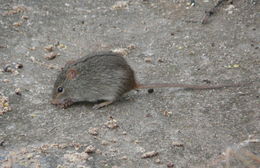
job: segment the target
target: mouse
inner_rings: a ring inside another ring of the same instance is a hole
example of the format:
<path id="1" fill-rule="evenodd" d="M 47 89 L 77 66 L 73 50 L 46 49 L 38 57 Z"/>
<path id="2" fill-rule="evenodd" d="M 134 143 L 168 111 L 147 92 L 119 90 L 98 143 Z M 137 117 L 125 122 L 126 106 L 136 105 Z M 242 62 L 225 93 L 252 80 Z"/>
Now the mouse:
<path id="1" fill-rule="evenodd" d="M 164 83 L 142 84 L 138 83 L 136 80 L 135 74 L 133 70 L 127 62 L 122 55 L 112 52 L 102 52 L 86 56 L 74 61 L 70 61 L 65 64 L 65 66 L 58 75 L 53 87 L 51 103 L 60 107 L 65 108 L 70 106 L 75 103 L 82 102 L 90 102 L 95 103 L 92 109 L 98 109 L 111 104 L 120 98 L 124 94 L 132 90 L 157 88 L 172 87 L 177 87 L 187 89 L 216 89 L 228 87 L 235 87 L 239 86 L 238 84 L 220 85 L 195 85 L 191 84 L 171 83 Z"/>

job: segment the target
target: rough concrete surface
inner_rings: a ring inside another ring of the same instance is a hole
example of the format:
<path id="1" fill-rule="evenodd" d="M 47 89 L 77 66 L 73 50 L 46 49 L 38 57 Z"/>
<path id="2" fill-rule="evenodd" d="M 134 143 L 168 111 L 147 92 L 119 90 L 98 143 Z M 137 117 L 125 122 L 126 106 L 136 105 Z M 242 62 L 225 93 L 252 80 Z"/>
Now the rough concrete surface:
<path id="1" fill-rule="evenodd" d="M 215 167 L 258 167 L 260 163 L 260 133 L 260 51 L 260 5 L 259 1 L 247 0 L 224 1 L 209 19 L 207 24 L 201 24 L 205 11 L 210 9 L 218 2 L 209 0 L 196 0 L 194 6 L 184 0 L 140 0 L 136 1 L 96 0 L 0 0 L 0 64 L 1 68 L 0 77 L 0 167 L 25 168 L 29 167 L 42 168 L 128 168 Z M 99 110 L 92 110 L 92 104 L 79 104 L 66 109 L 61 109 L 50 104 L 52 87 L 59 70 L 67 61 L 79 58 L 92 52 L 109 50 L 120 51 L 136 72 L 137 79 L 142 83 L 165 82 L 199 84 L 225 84 L 254 82 L 244 86 L 217 90 L 187 90 L 175 88 L 155 89 L 154 93 L 149 94 L 147 90 L 131 91 L 113 104 Z"/>

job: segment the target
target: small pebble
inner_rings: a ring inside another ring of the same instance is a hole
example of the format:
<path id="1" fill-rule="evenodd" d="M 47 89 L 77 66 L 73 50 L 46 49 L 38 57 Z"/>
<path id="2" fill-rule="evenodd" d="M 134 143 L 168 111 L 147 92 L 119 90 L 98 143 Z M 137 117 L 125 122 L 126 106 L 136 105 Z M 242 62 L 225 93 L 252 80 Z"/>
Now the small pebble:
<path id="1" fill-rule="evenodd" d="M 115 119 L 111 119 L 105 123 L 105 126 L 111 129 L 117 128 L 118 126 L 117 121 Z"/>
<path id="2" fill-rule="evenodd" d="M 30 18 L 27 16 L 23 15 L 21 18 L 25 20 L 28 20 Z"/>
<path id="3" fill-rule="evenodd" d="M 67 47 L 67 46 L 63 44 L 59 44 L 57 47 L 61 49 L 66 49 Z"/>
<path id="4" fill-rule="evenodd" d="M 18 75 L 20 73 L 16 70 L 15 70 L 11 72 L 15 75 Z"/>
<path id="5" fill-rule="evenodd" d="M 54 53 L 52 52 L 48 54 L 45 56 L 46 59 L 51 60 L 55 58 L 61 54 L 57 53 Z"/>
<path id="6" fill-rule="evenodd" d="M 13 26 L 18 27 L 22 25 L 22 22 L 17 22 L 13 23 Z"/>
<path id="7" fill-rule="evenodd" d="M 92 153 L 96 151 L 94 150 L 96 150 L 94 146 L 90 145 L 85 149 L 86 154 L 87 153 Z"/>
<path id="8" fill-rule="evenodd" d="M 141 142 L 138 140 L 134 140 L 134 141 L 135 144 L 139 144 Z"/>
<path id="9" fill-rule="evenodd" d="M 164 116 L 170 117 L 172 114 L 172 112 L 170 111 L 164 110 L 166 111 L 162 111 Z"/>
<path id="10" fill-rule="evenodd" d="M 151 152 L 147 152 L 142 155 L 141 158 L 150 158 L 158 155 L 158 152 L 154 151 L 149 151 Z"/>
<path id="11" fill-rule="evenodd" d="M 21 96 L 22 94 L 21 93 L 21 89 L 20 88 L 16 88 L 15 90 L 15 94 Z"/>
<path id="12" fill-rule="evenodd" d="M 173 146 L 182 147 L 185 145 L 181 142 L 175 141 L 174 141 L 172 143 Z"/>
<path id="13" fill-rule="evenodd" d="M 118 154 L 118 149 L 113 148 L 108 151 L 114 152 L 117 152 Z"/>
<path id="14" fill-rule="evenodd" d="M 101 144 L 105 146 L 109 144 L 109 142 L 105 140 L 103 140 L 102 139 Z"/>
<path id="15" fill-rule="evenodd" d="M 111 139 L 110 142 L 115 143 L 117 143 L 117 139 Z"/>
<path id="16" fill-rule="evenodd" d="M 162 58 L 159 58 L 156 60 L 160 63 L 164 62 Z"/>
<path id="17" fill-rule="evenodd" d="M 27 158 L 28 160 L 32 159 L 34 155 L 32 154 L 34 153 L 29 153 L 28 155 L 27 153 Z"/>
<path id="18" fill-rule="evenodd" d="M 98 135 L 98 128 L 91 128 L 93 127 L 89 128 L 88 133 L 92 135 L 96 135 L 94 136 Z"/>
<path id="19" fill-rule="evenodd" d="M 11 81 L 7 79 L 4 79 L 3 82 L 5 83 L 9 83 Z"/>
<path id="20" fill-rule="evenodd" d="M 148 57 L 143 60 L 147 63 L 151 63 L 152 62 L 152 58 L 150 57 Z"/>
<path id="21" fill-rule="evenodd" d="M 131 50 L 136 48 L 137 47 L 133 44 L 129 44 L 131 45 L 127 46 L 127 49 Z"/>
<path id="22" fill-rule="evenodd" d="M 99 149 L 97 149 L 96 152 L 98 154 L 102 154 L 102 151 Z"/>
<path id="23" fill-rule="evenodd" d="M 23 68 L 23 64 L 19 63 L 18 62 L 15 66 L 16 69 L 22 69 Z"/>
<path id="24" fill-rule="evenodd" d="M 0 96 L 0 115 L 4 115 L 3 114 L 12 110 L 9 104 L 9 102 L 8 98 L 4 96 Z"/>
<path id="25" fill-rule="evenodd" d="M 44 49 L 49 52 L 52 52 L 54 48 L 54 46 L 52 45 L 47 45 L 49 46 L 45 46 Z"/>
<path id="26" fill-rule="evenodd" d="M 173 168 L 174 166 L 175 165 L 171 162 L 168 162 L 167 164 L 167 168 Z"/>
<path id="27" fill-rule="evenodd" d="M 32 47 L 28 48 L 28 49 L 32 51 L 36 50 L 36 47 Z"/>
<path id="28" fill-rule="evenodd" d="M 130 2 L 127 1 L 119 1 L 115 2 L 116 3 L 112 6 L 112 10 L 120 9 L 127 8 L 128 7 L 128 3 Z"/>
<path id="29" fill-rule="evenodd" d="M 160 164 L 161 162 L 161 160 L 160 159 L 157 159 L 156 158 L 155 163 Z"/>
<path id="30" fill-rule="evenodd" d="M 151 117 L 153 116 L 149 113 L 144 116 L 146 117 Z"/>
<path id="31" fill-rule="evenodd" d="M 154 91 L 154 89 L 148 89 L 148 93 L 153 93 Z"/>

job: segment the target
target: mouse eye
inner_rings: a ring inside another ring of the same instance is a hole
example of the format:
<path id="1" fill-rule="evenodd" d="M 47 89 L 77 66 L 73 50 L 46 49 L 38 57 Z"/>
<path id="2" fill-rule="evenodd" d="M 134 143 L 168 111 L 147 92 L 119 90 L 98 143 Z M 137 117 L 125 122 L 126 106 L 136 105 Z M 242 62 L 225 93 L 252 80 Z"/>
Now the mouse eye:
<path id="1" fill-rule="evenodd" d="M 60 87 L 56 90 L 59 92 L 63 92 L 63 88 L 61 87 Z"/>

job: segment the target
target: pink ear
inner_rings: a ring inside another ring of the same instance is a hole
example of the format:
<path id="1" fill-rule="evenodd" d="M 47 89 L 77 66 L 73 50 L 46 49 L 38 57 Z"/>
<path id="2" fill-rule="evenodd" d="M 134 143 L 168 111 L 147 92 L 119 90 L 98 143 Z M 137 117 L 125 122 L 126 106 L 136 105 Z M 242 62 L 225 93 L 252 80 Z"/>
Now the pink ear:
<path id="1" fill-rule="evenodd" d="M 74 79 L 77 75 L 77 71 L 74 69 L 69 69 L 66 74 L 67 79 L 71 80 Z"/>
<path id="2" fill-rule="evenodd" d="M 70 65 L 76 63 L 76 61 L 75 60 L 72 60 L 68 61 L 65 65 L 65 66 Z"/>

